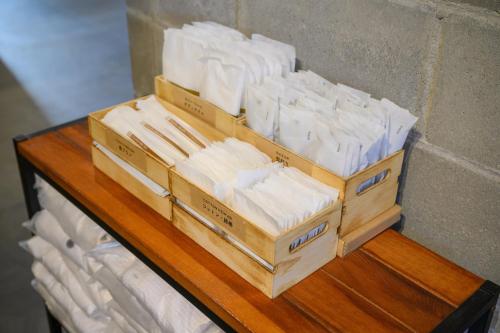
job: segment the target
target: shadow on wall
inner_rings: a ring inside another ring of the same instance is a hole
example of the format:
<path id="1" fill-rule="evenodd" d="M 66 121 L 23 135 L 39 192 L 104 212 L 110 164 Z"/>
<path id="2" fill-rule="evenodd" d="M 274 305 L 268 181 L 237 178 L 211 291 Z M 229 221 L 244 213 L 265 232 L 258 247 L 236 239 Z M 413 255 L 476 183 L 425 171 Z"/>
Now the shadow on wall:
<path id="1" fill-rule="evenodd" d="M 400 176 L 399 177 L 399 184 L 396 202 L 398 205 L 402 205 L 404 193 L 408 172 L 409 163 L 410 157 L 417 143 L 423 135 L 414 128 L 410 132 L 403 148 L 405 152 Z M 402 213 L 400 221 L 393 225 L 392 228 L 395 230 L 400 231 L 404 230 L 405 222 L 405 215 Z"/>

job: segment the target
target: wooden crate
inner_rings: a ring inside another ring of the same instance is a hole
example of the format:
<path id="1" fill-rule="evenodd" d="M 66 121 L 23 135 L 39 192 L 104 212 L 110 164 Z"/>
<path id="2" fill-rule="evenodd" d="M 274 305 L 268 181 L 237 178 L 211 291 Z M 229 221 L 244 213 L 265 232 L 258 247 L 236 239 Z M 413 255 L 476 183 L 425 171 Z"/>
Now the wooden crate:
<path id="1" fill-rule="evenodd" d="M 192 209 L 222 230 L 249 248 L 257 255 L 272 265 L 274 265 L 289 257 L 290 253 L 289 248 L 291 242 L 300 236 L 319 226 L 324 224 L 336 229 L 340 223 L 341 204 L 341 200 L 310 217 L 307 220 L 278 237 L 274 236 L 252 223 L 225 204 L 185 178 L 173 168 L 170 169 L 171 192 L 173 197 Z"/>
<path id="2" fill-rule="evenodd" d="M 344 236 L 369 222 L 382 213 L 394 206 L 398 188 L 398 178 L 400 174 L 405 151 L 401 150 L 391 155 L 361 171 L 349 177 L 341 177 L 326 169 L 280 145 L 264 137 L 246 126 L 244 119 L 237 124 L 235 135 L 238 139 L 250 143 L 269 156 L 274 160 L 282 162 L 284 165 L 294 167 L 330 186 L 340 189 L 340 195 L 343 200 L 342 217 L 340 229 L 340 237 Z M 359 186 L 369 179 L 381 173 L 385 173 L 385 177 L 377 183 L 358 193 Z"/>
<path id="3" fill-rule="evenodd" d="M 90 113 L 88 117 L 90 134 L 93 140 L 104 146 L 124 161 L 128 163 L 161 186 L 167 189 L 169 188 L 168 171 L 170 166 L 150 152 L 142 148 L 130 139 L 116 132 L 101 121 L 107 113 L 116 107 L 117 105 L 96 112 Z M 138 99 L 118 105 L 125 105 L 134 107 Z"/>
<path id="4" fill-rule="evenodd" d="M 108 149 L 123 160 L 128 163 L 158 184 L 168 190 L 170 189 L 169 175 L 168 170 L 172 167 L 157 157 L 152 153 L 144 149 L 130 139 L 119 134 L 102 122 L 103 117 L 111 110 L 120 105 L 135 106 L 138 100 L 150 97 L 146 96 L 141 98 L 107 108 L 89 114 L 88 118 L 90 135 L 94 140 Z M 159 98 L 158 101 L 162 104 L 172 113 L 190 125 L 211 141 L 222 140 L 226 137 L 226 135 L 207 124 L 203 121 L 189 113 Z"/>
<path id="5" fill-rule="evenodd" d="M 125 170 L 117 164 L 96 147 L 92 146 L 91 152 L 92 152 L 93 165 L 123 187 L 137 198 L 146 204 L 161 215 L 169 220 L 172 220 L 172 204 L 170 195 L 165 196 L 161 196 L 155 193 L 149 188 L 132 176 Z"/>
<path id="6" fill-rule="evenodd" d="M 201 98 L 197 92 L 191 91 L 181 87 L 169 81 L 161 75 L 155 78 L 155 94 L 159 97 L 172 104 L 192 114 L 201 119 L 218 130 L 229 136 L 234 136 L 235 133 L 236 123 L 240 120 L 245 116 L 241 114 L 237 117 L 231 115 L 209 102 Z"/>
<path id="7" fill-rule="evenodd" d="M 280 260 L 273 264 L 266 261 L 263 265 L 263 259 L 255 254 L 254 250 L 260 248 L 247 248 L 248 243 L 252 243 L 252 237 L 249 233 L 249 242 L 244 243 L 231 237 L 232 233 L 227 233 L 223 229 L 211 227 L 212 223 L 219 219 L 200 219 L 174 203 L 173 212 L 173 224 L 192 239 L 246 280 L 270 298 L 274 298 L 306 277 L 330 261 L 335 258 L 338 238 L 337 229 L 340 217 L 340 206 L 332 207 L 333 211 L 320 213 L 321 217 L 314 218 L 315 223 L 308 221 L 271 242 L 269 238 L 262 238 L 262 245 L 271 257 Z M 318 221 L 321 224 L 326 223 L 323 232 L 293 250 L 289 248 L 291 241 L 303 235 L 316 226 Z M 236 213 L 228 211 L 226 206 L 224 211 L 232 216 Z"/>

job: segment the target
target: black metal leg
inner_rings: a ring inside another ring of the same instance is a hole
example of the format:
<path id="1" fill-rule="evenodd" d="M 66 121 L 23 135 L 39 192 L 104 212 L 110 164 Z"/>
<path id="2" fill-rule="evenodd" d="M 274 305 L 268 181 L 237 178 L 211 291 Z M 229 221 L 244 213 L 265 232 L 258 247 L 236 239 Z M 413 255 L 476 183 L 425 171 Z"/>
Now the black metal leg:
<path id="1" fill-rule="evenodd" d="M 471 333 L 487 333 L 490 327 L 493 315 L 495 310 L 495 305 L 491 308 L 485 313 L 470 327 L 468 332 Z"/>
<path id="2" fill-rule="evenodd" d="M 491 323 L 492 316 L 499 296 L 500 290 L 499 286 L 490 281 L 485 281 L 477 291 L 473 294 L 462 304 L 438 325 L 433 331 L 434 333 L 443 332 L 443 333 L 454 332 L 461 333 L 467 330 L 471 333 L 487 332 Z"/>
<path id="3" fill-rule="evenodd" d="M 20 153 L 19 155 L 17 144 L 27 139 L 25 136 L 17 136 L 13 141 L 21 179 L 27 212 L 30 218 L 41 209 L 36 192 L 34 188 L 35 180 L 35 171 L 31 163 L 29 163 Z M 50 313 L 49 309 L 45 306 L 46 313 L 50 332 L 53 333 L 63 333 L 63 327 L 55 317 Z"/>
<path id="4" fill-rule="evenodd" d="M 61 333 L 63 332 L 63 328 L 61 324 L 59 322 L 52 314 L 47 307 L 45 307 L 48 321 L 49 329 L 50 332 L 53 333 Z"/>
<path id="5" fill-rule="evenodd" d="M 15 151 L 23 189 L 27 211 L 30 218 L 37 212 L 40 210 L 40 203 L 39 205 L 37 194 L 34 188 L 35 180 L 35 174 L 33 166 L 18 152 L 18 148 L 17 144 L 27 139 L 27 137 L 23 136 L 19 136 L 13 139 Z"/>

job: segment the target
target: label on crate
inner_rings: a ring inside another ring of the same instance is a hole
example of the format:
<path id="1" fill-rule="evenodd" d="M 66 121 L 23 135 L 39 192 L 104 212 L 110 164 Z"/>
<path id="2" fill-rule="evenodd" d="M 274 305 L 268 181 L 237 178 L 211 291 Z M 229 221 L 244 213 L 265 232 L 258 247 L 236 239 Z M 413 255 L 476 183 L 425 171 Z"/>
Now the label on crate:
<path id="1" fill-rule="evenodd" d="M 106 144 L 110 150 L 123 160 L 131 164 L 136 168 L 146 174 L 147 168 L 146 157 L 144 153 L 137 147 L 130 142 L 123 138 L 118 135 L 111 130 L 106 130 Z"/>
<path id="2" fill-rule="evenodd" d="M 285 166 L 290 167 L 294 167 L 302 171 L 307 174 L 312 175 L 313 164 L 310 162 L 286 150 L 278 148 L 274 148 L 274 152 L 270 157 L 279 162 L 280 162 Z"/>
<path id="3" fill-rule="evenodd" d="M 187 92 L 183 99 L 182 106 L 183 109 L 188 111 L 197 117 L 201 119 L 211 125 L 215 127 L 215 113 L 206 106 L 206 104 L 198 102 L 193 96 L 189 96 Z"/>
<path id="4" fill-rule="evenodd" d="M 197 96 L 191 93 L 180 87 L 171 84 L 171 95 L 173 99 L 173 103 L 184 110 L 189 112 L 195 116 L 201 119 L 210 125 L 215 126 L 216 120 L 214 109 L 211 109 L 211 104 L 206 102 L 202 100 Z"/>
<path id="5" fill-rule="evenodd" d="M 310 162 L 298 156 L 293 153 L 282 148 L 277 146 L 275 143 L 269 142 L 266 140 L 258 140 L 255 145 L 257 148 L 269 156 L 270 156 L 273 161 L 277 161 L 281 163 L 287 167 L 294 167 L 309 175 L 312 175 L 313 164 Z"/>
<path id="6" fill-rule="evenodd" d="M 244 229 L 245 221 L 235 213 L 212 197 L 207 194 L 192 188 L 191 193 L 191 197 L 193 208 L 209 219 L 231 232 L 231 234 L 239 238 L 244 237 Z"/>

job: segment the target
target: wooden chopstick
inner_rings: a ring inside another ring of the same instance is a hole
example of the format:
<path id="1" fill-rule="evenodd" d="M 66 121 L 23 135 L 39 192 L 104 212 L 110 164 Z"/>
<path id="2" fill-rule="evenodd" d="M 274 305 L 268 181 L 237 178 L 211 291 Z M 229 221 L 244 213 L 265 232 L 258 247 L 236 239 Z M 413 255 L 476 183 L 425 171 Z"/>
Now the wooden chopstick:
<path id="1" fill-rule="evenodd" d="M 184 150 L 176 143 L 165 135 L 159 131 L 151 125 L 145 122 L 141 122 L 142 125 L 147 129 L 165 141 L 171 145 L 187 157 L 189 157 L 189 154 Z"/>
<path id="2" fill-rule="evenodd" d="M 175 127 L 180 131 L 192 141 L 196 144 L 202 148 L 206 148 L 205 144 L 204 144 L 197 138 L 185 128 L 175 120 L 169 117 L 168 122 L 171 124 Z"/>
<path id="3" fill-rule="evenodd" d="M 141 148 L 149 153 L 155 157 L 159 159 L 167 164 L 169 164 L 152 150 L 141 140 L 135 135 L 129 131 L 128 133 L 127 131 L 127 136 L 135 143 Z"/>

